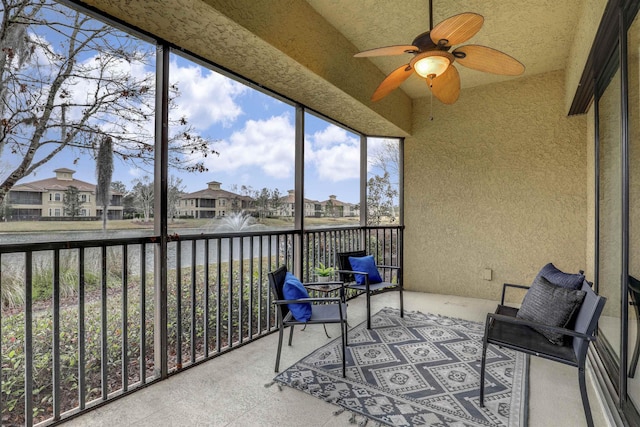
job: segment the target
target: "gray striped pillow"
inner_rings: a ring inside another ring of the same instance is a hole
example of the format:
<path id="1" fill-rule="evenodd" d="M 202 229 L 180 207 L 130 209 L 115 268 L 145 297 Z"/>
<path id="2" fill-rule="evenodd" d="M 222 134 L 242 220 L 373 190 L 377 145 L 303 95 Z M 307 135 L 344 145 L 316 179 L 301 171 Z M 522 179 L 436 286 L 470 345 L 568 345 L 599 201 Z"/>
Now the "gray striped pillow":
<path id="1" fill-rule="evenodd" d="M 516 316 L 518 318 L 557 327 L 566 327 L 571 320 L 574 314 L 579 308 L 586 294 L 583 290 L 573 290 L 552 284 L 548 280 L 541 276 L 535 278 L 535 280 L 523 299 L 523 303 Z M 564 335 L 560 333 L 547 330 L 543 328 L 533 328 L 547 338 L 552 344 L 561 345 L 564 343 Z"/>

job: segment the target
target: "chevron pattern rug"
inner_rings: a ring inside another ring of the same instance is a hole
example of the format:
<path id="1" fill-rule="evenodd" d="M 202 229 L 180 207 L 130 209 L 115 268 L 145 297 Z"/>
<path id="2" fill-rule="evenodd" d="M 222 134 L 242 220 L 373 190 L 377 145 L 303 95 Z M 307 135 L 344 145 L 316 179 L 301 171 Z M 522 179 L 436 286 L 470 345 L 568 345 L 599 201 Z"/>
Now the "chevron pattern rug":
<path id="1" fill-rule="evenodd" d="M 294 388 L 342 407 L 336 414 L 346 410 L 352 413 L 351 421 L 363 425 L 371 420 L 381 425 L 442 427 L 447 426 L 527 426 L 528 357 L 520 353 L 491 346 L 487 351 L 487 363 L 485 381 L 485 408 L 479 406 L 480 365 L 484 327 L 482 323 L 416 312 L 405 312 L 405 318 L 400 318 L 398 309 L 386 308 L 372 316 L 372 330 L 366 330 L 366 321 L 349 331 L 346 378 L 342 378 L 340 337 L 318 349 L 275 377 L 276 383 Z"/>

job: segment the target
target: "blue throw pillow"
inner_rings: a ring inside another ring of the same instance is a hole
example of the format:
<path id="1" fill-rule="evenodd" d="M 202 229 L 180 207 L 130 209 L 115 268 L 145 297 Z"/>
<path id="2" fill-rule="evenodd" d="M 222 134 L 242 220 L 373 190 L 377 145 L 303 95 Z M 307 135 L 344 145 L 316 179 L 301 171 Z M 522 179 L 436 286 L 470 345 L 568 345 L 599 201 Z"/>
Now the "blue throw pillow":
<path id="1" fill-rule="evenodd" d="M 364 272 L 368 273 L 369 283 L 372 284 L 379 283 L 383 281 L 377 269 L 373 256 L 369 255 L 370 256 L 358 257 L 349 257 L 349 262 L 353 271 L 357 271 Z M 357 285 L 365 285 L 365 276 L 361 274 L 354 274 Z"/>
<path id="2" fill-rule="evenodd" d="M 299 280 L 299 279 L 289 272 L 287 272 L 283 289 L 283 295 L 286 300 L 291 300 L 305 298 L 309 298 L 309 295 L 306 289 Z M 288 308 L 296 320 L 302 322 L 306 322 L 310 319 L 312 311 L 311 303 L 294 303 L 288 304 Z"/>
<path id="3" fill-rule="evenodd" d="M 571 274 L 563 272 L 556 267 L 551 263 L 549 263 L 541 269 L 536 278 L 543 277 L 549 282 L 557 286 L 561 286 L 561 287 L 574 290 L 581 289 L 583 282 L 585 278 L 584 274 Z"/>

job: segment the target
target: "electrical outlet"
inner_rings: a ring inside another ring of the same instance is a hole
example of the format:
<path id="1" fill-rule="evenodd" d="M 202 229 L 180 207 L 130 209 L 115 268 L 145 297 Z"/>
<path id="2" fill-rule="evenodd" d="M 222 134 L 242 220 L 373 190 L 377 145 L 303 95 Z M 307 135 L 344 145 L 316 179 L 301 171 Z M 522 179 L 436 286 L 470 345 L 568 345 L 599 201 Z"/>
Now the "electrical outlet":
<path id="1" fill-rule="evenodd" d="M 493 280 L 492 279 L 492 269 L 488 268 L 485 268 L 483 274 L 483 279 L 489 281 Z"/>

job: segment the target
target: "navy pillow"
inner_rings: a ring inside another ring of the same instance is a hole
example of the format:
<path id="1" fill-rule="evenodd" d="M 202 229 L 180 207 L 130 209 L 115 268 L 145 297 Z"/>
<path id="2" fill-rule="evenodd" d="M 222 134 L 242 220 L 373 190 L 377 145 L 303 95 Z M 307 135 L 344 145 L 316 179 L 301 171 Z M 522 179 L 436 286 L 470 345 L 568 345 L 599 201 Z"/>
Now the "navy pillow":
<path id="1" fill-rule="evenodd" d="M 547 263 L 540 271 L 536 277 L 536 279 L 543 277 L 552 284 L 573 290 L 580 289 L 585 278 L 584 274 L 573 274 L 565 273 L 555 267 L 552 263 Z"/>
<path id="2" fill-rule="evenodd" d="M 377 269 L 373 256 L 369 255 L 370 256 L 358 257 L 349 257 L 349 262 L 353 271 L 358 271 L 368 273 L 369 283 L 372 284 L 379 283 L 383 281 Z M 365 285 L 365 276 L 361 274 L 354 274 L 357 285 Z"/>
<path id="3" fill-rule="evenodd" d="M 309 298 L 309 295 L 306 289 L 299 280 L 299 279 L 289 272 L 286 273 L 285 282 L 283 288 L 283 295 L 286 300 L 291 300 L 305 298 Z M 312 311 L 311 303 L 293 303 L 288 304 L 288 308 L 291 312 L 293 316 L 297 321 L 306 322 L 310 319 Z"/>

